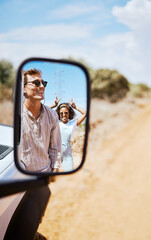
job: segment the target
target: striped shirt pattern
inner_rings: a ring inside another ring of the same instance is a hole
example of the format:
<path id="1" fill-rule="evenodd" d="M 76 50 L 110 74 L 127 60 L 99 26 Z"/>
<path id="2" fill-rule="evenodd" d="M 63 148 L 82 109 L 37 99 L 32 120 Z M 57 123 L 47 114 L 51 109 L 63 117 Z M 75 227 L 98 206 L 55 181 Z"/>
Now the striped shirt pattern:
<path id="1" fill-rule="evenodd" d="M 40 116 L 37 120 L 24 106 L 23 111 L 23 116 L 22 139 L 21 160 L 24 164 L 27 171 L 33 171 L 48 172 L 53 170 L 51 169 L 59 169 L 61 162 L 61 137 L 59 125 L 58 116 L 56 112 L 48 107 L 42 104 L 42 111 Z"/>

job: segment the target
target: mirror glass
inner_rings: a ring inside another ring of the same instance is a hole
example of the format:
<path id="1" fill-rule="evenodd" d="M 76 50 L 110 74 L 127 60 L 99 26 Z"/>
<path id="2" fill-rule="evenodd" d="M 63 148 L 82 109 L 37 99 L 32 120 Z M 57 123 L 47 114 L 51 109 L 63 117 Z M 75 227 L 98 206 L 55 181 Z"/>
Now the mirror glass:
<path id="1" fill-rule="evenodd" d="M 82 161 L 85 138 L 87 115 L 87 81 L 85 73 L 79 66 L 61 62 L 39 61 L 29 61 L 22 66 L 21 73 L 22 90 L 21 99 L 21 128 L 20 139 L 17 152 L 18 156 L 18 163 L 21 168 L 29 173 L 68 172 L 72 171 L 79 167 Z"/>

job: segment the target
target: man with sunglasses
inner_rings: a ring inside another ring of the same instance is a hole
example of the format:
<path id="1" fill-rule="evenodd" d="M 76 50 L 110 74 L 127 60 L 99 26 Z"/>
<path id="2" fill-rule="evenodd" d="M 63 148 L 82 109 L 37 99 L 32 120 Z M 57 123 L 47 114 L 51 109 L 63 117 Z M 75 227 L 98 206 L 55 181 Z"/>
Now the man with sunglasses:
<path id="1" fill-rule="evenodd" d="M 61 138 L 58 117 L 57 113 L 53 110 L 41 103 L 44 98 L 44 93 L 47 82 L 42 79 L 42 72 L 34 68 L 24 72 L 24 96 L 25 98 L 23 110 L 23 121 L 22 138 L 22 142 L 21 161 L 24 165 L 26 170 L 30 172 L 55 172 L 59 171 L 59 169 L 61 162 Z"/>

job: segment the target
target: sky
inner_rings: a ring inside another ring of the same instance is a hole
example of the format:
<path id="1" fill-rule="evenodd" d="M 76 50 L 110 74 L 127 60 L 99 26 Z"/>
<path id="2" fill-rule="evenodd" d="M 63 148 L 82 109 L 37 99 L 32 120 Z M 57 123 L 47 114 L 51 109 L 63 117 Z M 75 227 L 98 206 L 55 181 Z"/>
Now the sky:
<path id="1" fill-rule="evenodd" d="M 64 58 L 72 57 L 77 60 L 82 59 L 91 67 L 95 69 L 105 68 L 118 70 L 122 74 L 132 83 L 145 83 L 151 86 L 151 69 L 150 65 L 151 59 L 151 0 L 61 0 L 39 0 L 35 1 L 27 0 L 0 0 L 0 59 L 10 60 L 17 69 L 21 61 L 29 57 Z"/>
<path id="2" fill-rule="evenodd" d="M 76 105 L 81 107 L 86 110 L 87 107 L 86 102 L 87 97 L 86 84 L 87 86 L 86 78 L 85 74 L 82 69 L 77 66 L 59 63 L 50 62 L 38 61 L 31 61 L 24 65 L 23 70 L 27 70 L 35 68 L 41 71 L 42 75 L 42 80 L 47 81 L 47 85 L 45 89 L 45 94 L 43 103 L 48 106 L 49 106 L 53 105 L 57 95 L 58 99 L 60 99 L 59 104 L 62 103 L 71 101 L 72 98 Z M 77 110 L 75 114 L 78 114 Z"/>

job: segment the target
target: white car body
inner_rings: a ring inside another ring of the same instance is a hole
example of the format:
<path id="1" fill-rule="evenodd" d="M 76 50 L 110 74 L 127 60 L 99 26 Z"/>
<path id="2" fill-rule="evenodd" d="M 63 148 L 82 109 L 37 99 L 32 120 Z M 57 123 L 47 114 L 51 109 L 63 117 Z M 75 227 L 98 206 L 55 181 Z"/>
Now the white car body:
<path id="1" fill-rule="evenodd" d="M 22 178 L 22 174 L 19 172 L 14 163 L 13 148 L 13 128 L 9 126 L 4 125 L 0 125 L 0 149 L 1 147 L 0 156 L 0 182 L 5 182 L 10 179 L 13 179 Z M 4 239 L 5 233 L 6 231 L 12 216 L 18 205 L 25 193 L 26 192 L 22 193 L 21 193 L 2 198 L 0 200 L 0 240 Z M 9 149 L 8 147 L 7 151 L 6 151 L 2 153 L 2 148 L 6 148 L 3 146 L 7 146 L 11 148 Z M 2 155 L 4 154 L 5 156 Z"/>

